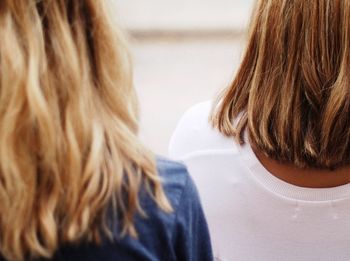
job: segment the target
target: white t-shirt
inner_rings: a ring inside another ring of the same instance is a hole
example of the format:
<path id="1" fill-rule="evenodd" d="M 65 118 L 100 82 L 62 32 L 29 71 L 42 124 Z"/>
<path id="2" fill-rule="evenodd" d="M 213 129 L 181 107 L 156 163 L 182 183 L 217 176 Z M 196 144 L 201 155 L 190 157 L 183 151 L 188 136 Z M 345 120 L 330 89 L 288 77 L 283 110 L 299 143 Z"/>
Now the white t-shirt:
<path id="1" fill-rule="evenodd" d="M 171 158 L 178 160 L 182 160 L 187 166 L 198 188 L 209 225 L 216 260 L 272 261 L 325 260 L 334 261 L 350 260 L 350 184 L 332 188 L 319 189 L 303 188 L 289 184 L 275 177 L 266 170 L 256 157 L 249 144 L 240 147 L 233 139 L 225 137 L 211 127 L 208 122 L 211 106 L 210 101 L 196 105 L 183 116 L 170 142 L 169 153 Z"/>

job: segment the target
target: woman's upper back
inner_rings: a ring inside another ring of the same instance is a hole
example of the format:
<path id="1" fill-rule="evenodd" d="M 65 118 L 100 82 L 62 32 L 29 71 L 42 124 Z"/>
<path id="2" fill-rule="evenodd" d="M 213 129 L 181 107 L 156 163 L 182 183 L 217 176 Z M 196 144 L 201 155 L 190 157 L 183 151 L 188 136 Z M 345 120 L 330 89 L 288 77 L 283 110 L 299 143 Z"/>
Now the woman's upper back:
<path id="1" fill-rule="evenodd" d="M 173 135 L 169 150 L 171 157 L 185 162 L 199 190 L 211 233 L 214 252 L 215 257 L 224 260 L 347 260 L 350 255 L 350 251 L 347 246 L 350 239 L 350 231 L 348 224 L 350 216 L 350 185 L 346 185 L 327 189 L 312 189 L 295 186 L 278 179 L 266 170 L 256 157 L 249 143 L 239 146 L 233 138 L 227 138 L 211 127 L 209 120 L 211 108 L 211 102 L 205 102 L 195 106 L 184 115 Z"/>
<path id="2" fill-rule="evenodd" d="M 211 261 L 212 257 L 210 239 L 206 222 L 196 188 L 188 174 L 186 168 L 181 164 L 163 159 L 157 159 L 159 174 L 163 181 L 165 192 L 175 212 L 168 214 L 161 210 L 145 191 L 141 192 L 141 204 L 147 216 L 143 217 L 139 215 L 135 217 L 135 226 L 138 234 L 138 238 L 133 238 L 129 236 L 121 239 L 115 231 L 115 242 L 107 242 L 101 246 L 93 246 L 95 245 L 73 247 L 71 246 L 63 248 L 57 252 L 54 260 L 103 260 L 148 261 L 168 260 Z"/>
<path id="3" fill-rule="evenodd" d="M 251 147 L 271 160 L 300 169 L 312 169 L 328 171 L 349 167 L 350 163 L 350 47 L 350 0 L 285 1 L 279 0 L 256 1 L 245 52 L 233 81 L 217 100 L 209 125 L 210 103 L 199 105 L 186 114 L 176 130 L 171 143 L 170 152 L 175 158 L 184 160 L 199 187 L 207 214 L 216 256 L 224 259 L 247 260 L 347 260 L 350 255 L 348 244 L 350 239 L 348 225 L 350 204 L 349 185 L 323 189 L 314 189 L 297 187 L 278 179 L 264 168 L 256 157 Z"/>

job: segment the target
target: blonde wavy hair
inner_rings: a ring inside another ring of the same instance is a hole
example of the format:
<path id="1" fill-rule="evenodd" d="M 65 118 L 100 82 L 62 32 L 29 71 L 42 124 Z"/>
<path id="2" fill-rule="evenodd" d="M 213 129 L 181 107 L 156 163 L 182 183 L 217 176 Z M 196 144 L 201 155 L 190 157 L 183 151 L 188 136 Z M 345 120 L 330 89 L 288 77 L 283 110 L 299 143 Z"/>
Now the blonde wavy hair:
<path id="1" fill-rule="evenodd" d="M 237 138 L 240 143 L 244 143 L 244 133 L 248 131 L 251 145 L 270 158 L 302 168 L 333 169 L 350 164 L 350 0 L 259 0 L 256 5 L 251 24 L 247 47 L 242 63 L 232 84 L 219 98 L 213 116 L 213 125 L 226 135 Z"/>
<path id="2" fill-rule="evenodd" d="M 121 232 L 136 236 L 133 218 L 135 213 L 143 213 L 138 197 L 141 187 L 145 188 L 164 211 L 172 211 L 162 187 L 161 181 L 157 173 L 153 155 L 144 148 L 137 139 L 138 122 L 136 98 L 132 84 L 130 63 L 125 41 L 121 32 L 116 29 L 108 14 L 105 1 L 83 0 L 0 0 L 0 214 L 0 254 L 8 260 L 22 260 L 26 258 L 51 257 L 60 245 L 85 241 L 98 243 L 106 236 L 111 237 L 110 219 L 120 220 Z"/>

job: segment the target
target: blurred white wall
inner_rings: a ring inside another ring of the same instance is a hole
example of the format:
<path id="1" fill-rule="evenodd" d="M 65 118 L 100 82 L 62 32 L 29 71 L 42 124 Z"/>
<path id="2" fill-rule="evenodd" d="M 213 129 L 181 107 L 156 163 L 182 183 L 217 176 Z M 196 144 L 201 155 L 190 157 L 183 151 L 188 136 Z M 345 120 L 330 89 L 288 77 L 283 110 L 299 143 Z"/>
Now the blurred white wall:
<path id="1" fill-rule="evenodd" d="M 179 30 L 239 30 L 245 27 L 248 21 L 251 7 L 253 0 L 113 0 L 118 9 L 117 13 L 125 23 L 129 29 L 138 31 L 143 30 L 160 30 L 164 31 Z"/>
<path id="2" fill-rule="evenodd" d="M 214 98 L 216 94 L 230 83 L 239 64 L 244 44 L 244 32 L 250 16 L 253 0 L 110 0 L 113 5 L 113 12 L 122 25 L 131 32 L 131 47 L 134 63 L 134 81 L 139 96 L 141 108 L 141 138 L 145 144 L 158 154 L 166 155 L 168 143 L 172 132 L 181 116 L 187 109 L 196 103 Z"/>

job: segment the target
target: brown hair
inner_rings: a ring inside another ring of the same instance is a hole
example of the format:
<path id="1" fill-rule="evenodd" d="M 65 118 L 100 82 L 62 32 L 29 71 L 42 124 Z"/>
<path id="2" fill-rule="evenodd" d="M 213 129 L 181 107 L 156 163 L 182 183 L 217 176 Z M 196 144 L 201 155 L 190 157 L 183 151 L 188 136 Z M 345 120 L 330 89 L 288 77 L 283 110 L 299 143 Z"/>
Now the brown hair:
<path id="1" fill-rule="evenodd" d="M 103 0 L 59 0 L 49 1 L 27 0 L 0 0 L 0 222 L 0 254 L 10 260 L 22 260 L 29 257 L 51 257 L 60 245 L 85 241 L 98 243 L 105 236 L 112 236 L 109 224 L 109 213 L 118 215 L 122 232 L 136 235 L 133 219 L 134 214 L 142 211 L 138 197 L 141 186 L 145 186 L 151 195 L 162 209 L 170 211 L 171 207 L 163 191 L 161 181 L 157 174 L 154 156 L 142 146 L 136 136 L 138 128 L 137 105 L 132 84 L 130 63 L 123 34 L 114 27 Z"/>
<path id="2" fill-rule="evenodd" d="M 259 0 L 256 6 L 251 24 L 248 44 L 242 63 L 232 84 L 219 99 L 213 115 L 213 123 L 224 135 L 236 137 L 240 143 L 244 143 L 243 133 L 248 129 L 250 144 L 270 157 L 284 163 L 291 163 L 300 168 L 311 168 L 330 169 L 350 164 L 350 0 Z"/>

